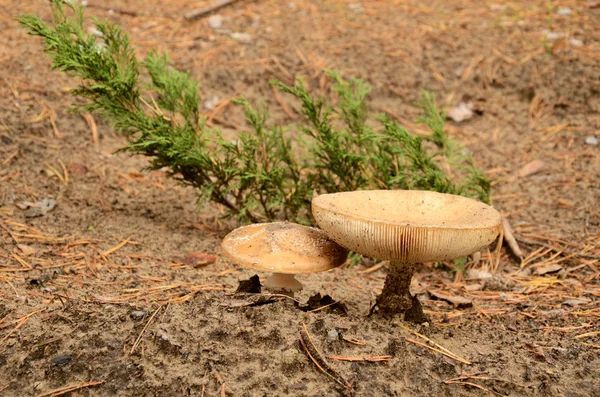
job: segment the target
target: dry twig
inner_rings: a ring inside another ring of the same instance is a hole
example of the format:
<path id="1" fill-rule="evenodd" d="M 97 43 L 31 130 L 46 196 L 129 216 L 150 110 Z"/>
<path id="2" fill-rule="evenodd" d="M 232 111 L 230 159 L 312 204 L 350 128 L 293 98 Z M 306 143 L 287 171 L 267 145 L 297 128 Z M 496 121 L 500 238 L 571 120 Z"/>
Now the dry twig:
<path id="1" fill-rule="evenodd" d="M 188 12 L 184 16 L 186 20 L 192 20 L 200 18 L 212 12 L 224 7 L 232 4 L 239 0 L 218 0 L 213 3 L 207 6 L 201 7 Z"/>

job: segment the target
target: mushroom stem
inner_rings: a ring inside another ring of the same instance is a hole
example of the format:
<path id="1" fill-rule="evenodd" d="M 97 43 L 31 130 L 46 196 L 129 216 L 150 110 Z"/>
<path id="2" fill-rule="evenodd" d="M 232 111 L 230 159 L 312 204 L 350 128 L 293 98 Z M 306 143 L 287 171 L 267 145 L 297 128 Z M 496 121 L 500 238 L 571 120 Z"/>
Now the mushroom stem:
<path id="1" fill-rule="evenodd" d="M 411 280 L 416 268 L 416 264 L 408 264 L 400 262 L 390 262 L 388 273 L 382 293 L 377 298 L 376 303 L 372 310 L 377 307 L 381 313 L 390 315 L 399 314 L 404 314 L 404 320 L 419 323 L 427 321 L 422 309 L 421 305 L 417 298 L 410 295 L 410 288 Z"/>
<path id="2" fill-rule="evenodd" d="M 302 289 L 302 284 L 297 280 L 293 274 L 273 273 L 268 277 L 264 280 L 263 285 L 268 289 L 272 291 L 283 292 L 287 292 L 292 294 L 289 296 L 293 296 L 293 293 Z"/>

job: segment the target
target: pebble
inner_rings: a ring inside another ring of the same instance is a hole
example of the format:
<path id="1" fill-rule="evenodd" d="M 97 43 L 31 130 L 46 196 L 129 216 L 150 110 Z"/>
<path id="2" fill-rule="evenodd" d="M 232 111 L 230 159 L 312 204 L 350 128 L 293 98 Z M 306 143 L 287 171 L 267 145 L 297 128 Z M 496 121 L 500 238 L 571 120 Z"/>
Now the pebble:
<path id="1" fill-rule="evenodd" d="M 334 328 L 330 330 L 329 330 L 327 334 L 327 339 L 332 342 L 337 340 L 339 339 L 339 335 L 338 331 Z"/>
<path id="2" fill-rule="evenodd" d="M 351 3 L 346 6 L 355 13 L 358 14 L 363 12 L 364 10 L 361 4 L 359 3 Z"/>
<path id="3" fill-rule="evenodd" d="M 461 102 L 459 105 L 451 109 L 448 113 L 448 117 L 454 121 L 458 123 L 469 119 L 473 117 L 473 109 L 472 111 L 473 106 L 471 102 L 467 103 Z"/>
<path id="4" fill-rule="evenodd" d="M 559 39 L 563 37 L 564 37 L 564 33 L 558 32 L 548 32 L 546 35 L 546 40 L 551 41 Z"/>
<path id="5" fill-rule="evenodd" d="M 215 14 L 208 18 L 208 25 L 213 29 L 218 29 L 222 27 L 223 23 L 223 17 L 219 14 Z"/>
<path id="6" fill-rule="evenodd" d="M 597 146 L 599 143 L 599 141 L 597 137 L 595 136 L 589 136 L 585 138 L 585 143 L 589 145 L 593 145 Z"/>
<path id="7" fill-rule="evenodd" d="M 64 355 L 59 355 L 53 358 L 52 360 L 52 364 L 58 366 L 64 366 L 68 364 L 72 359 L 71 355 L 66 354 Z"/>
<path id="8" fill-rule="evenodd" d="M 146 312 L 144 311 L 134 311 L 130 313 L 130 318 L 135 321 L 137 321 L 141 320 L 146 316 Z"/>
<path id="9" fill-rule="evenodd" d="M 212 110 L 216 108 L 219 104 L 221 102 L 220 98 L 215 96 L 216 97 L 212 97 L 205 100 L 203 104 L 204 108 L 208 110 Z"/>
<path id="10" fill-rule="evenodd" d="M 572 14 L 572 10 L 570 8 L 566 7 L 562 7 L 557 10 L 557 15 L 563 16 L 567 16 Z"/>
<path id="11" fill-rule="evenodd" d="M 251 42 L 251 35 L 248 33 L 234 32 L 232 33 L 231 33 L 230 37 L 236 41 L 237 41 L 241 43 L 246 43 L 246 44 Z"/>
<path id="12" fill-rule="evenodd" d="M 581 40 L 573 38 L 570 38 L 569 40 L 569 44 L 574 47 L 579 47 L 583 46 L 583 42 Z"/>
<path id="13" fill-rule="evenodd" d="M 281 360 L 283 364 L 291 365 L 295 363 L 298 359 L 298 354 L 297 350 L 293 349 L 287 349 L 281 353 Z"/>

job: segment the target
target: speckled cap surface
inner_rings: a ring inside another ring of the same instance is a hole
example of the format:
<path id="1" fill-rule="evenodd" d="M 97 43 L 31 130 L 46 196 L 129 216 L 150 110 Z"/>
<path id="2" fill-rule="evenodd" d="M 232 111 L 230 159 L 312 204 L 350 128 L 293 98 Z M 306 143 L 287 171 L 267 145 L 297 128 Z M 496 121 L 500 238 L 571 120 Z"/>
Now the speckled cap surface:
<path id="1" fill-rule="evenodd" d="M 477 251 L 494 241 L 501 229 L 501 214 L 492 207 L 478 201 L 460 196 L 427 191 L 405 190 L 371 190 L 326 194 L 315 197 L 312 201 L 312 212 L 319 227 L 325 231 L 329 237 L 344 247 L 361 254 L 379 259 L 410 263 L 425 262 L 459 258 Z"/>
<path id="2" fill-rule="evenodd" d="M 247 225 L 234 230 L 224 238 L 221 245 L 224 255 L 233 262 L 244 267 L 262 271 L 293 274 L 318 272 L 332 269 L 344 263 L 347 257 L 347 250 L 328 238 L 322 230 L 288 222 L 274 222 Z"/>

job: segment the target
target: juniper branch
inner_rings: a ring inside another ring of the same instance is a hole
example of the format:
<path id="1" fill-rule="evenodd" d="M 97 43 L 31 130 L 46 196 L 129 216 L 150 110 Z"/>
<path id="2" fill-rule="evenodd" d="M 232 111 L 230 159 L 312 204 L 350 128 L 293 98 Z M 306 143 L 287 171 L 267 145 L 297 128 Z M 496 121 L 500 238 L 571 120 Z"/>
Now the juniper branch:
<path id="1" fill-rule="evenodd" d="M 82 82 L 72 94 L 81 100 L 74 105 L 74 111 L 98 112 L 128 138 L 128 144 L 120 150 L 150 157 L 150 169 L 167 167 L 174 178 L 197 189 L 199 207 L 210 201 L 225 207 L 225 215 L 252 222 L 280 219 L 311 223 L 310 200 L 313 194 L 362 189 L 424 189 L 465 195 L 489 202 L 490 181 L 474 166 L 471 156 L 449 137 L 444 128 L 445 115 L 437 109 L 434 96 L 424 91 L 419 105 L 424 112 L 420 119 L 431 131 L 431 135 L 415 135 L 385 116 L 377 117 L 384 130 L 377 132 L 369 125 L 373 122 L 366 101 L 371 88 L 361 79 L 346 80 L 334 71 L 326 71 L 334 83 L 332 92 L 339 97 L 338 105 L 332 105 L 327 97 L 319 98 L 310 93 L 300 79 L 292 87 L 277 81 L 273 82 L 281 91 L 295 97 L 302 109 L 303 119 L 297 126 L 270 125 L 266 108 L 255 108 L 246 98 L 239 98 L 234 102 L 243 107 L 249 130 L 240 132 L 235 140 L 225 139 L 220 130 L 208 127 L 199 109 L 199 84 L 189 74 L 170 68 L 168 55 L 152 51 L 143 61 L 139 61 L 130 47 L 128 38 L 116 24 L 92 19 L 101 35 L 97 36 L 85 31 L 82 7 L 66 1 L 52 0 L 53 22 L 51 27 L 33 14 L 18 18 L 29 34 L 43 37 L 46 52 L 52 57 L 54 68 L 67 73 Z M 452 178 L 446 171 L 444 164 L 451 166 Z"/>

